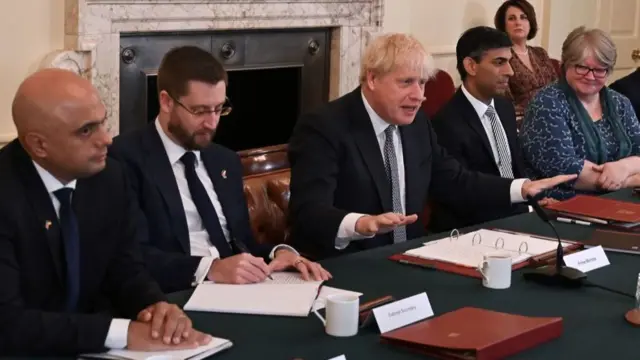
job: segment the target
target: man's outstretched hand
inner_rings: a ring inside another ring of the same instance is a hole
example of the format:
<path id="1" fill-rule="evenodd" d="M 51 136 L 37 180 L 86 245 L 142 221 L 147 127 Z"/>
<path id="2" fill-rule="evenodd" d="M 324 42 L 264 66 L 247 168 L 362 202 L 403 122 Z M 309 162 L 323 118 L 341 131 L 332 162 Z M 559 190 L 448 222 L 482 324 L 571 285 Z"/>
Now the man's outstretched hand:
<path id="1" fill-rule="evenodd" d="M 528 199 L 530 197 L 534 198 L 543 191 L 550 189 L 559 185 L 563 183 L 571 181 L 576 179 L 577 175 L 574 174 L 570 175 L 559 175 L 554 177 L 533 181 L 528 180 L 523 184 L 521 192 L 524 199 Z"/>

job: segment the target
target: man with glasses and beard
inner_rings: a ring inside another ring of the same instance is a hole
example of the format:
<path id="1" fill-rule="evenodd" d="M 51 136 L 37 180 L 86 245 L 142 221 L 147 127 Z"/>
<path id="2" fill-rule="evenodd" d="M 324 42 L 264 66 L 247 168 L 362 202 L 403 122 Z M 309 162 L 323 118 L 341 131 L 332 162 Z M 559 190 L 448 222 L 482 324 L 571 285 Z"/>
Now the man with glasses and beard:
<path id="1" fill-rule="evenodd" d="M 248 211 L 243 191 L 242 167 L 238 154 L 211 141 L 220 118 L 231 111 L 226 94 L 228 78 L 223 66 L 207 51 L 191 46 L 174 48 L 164 56 L 158 72 L 159 113 L 156 120 L 140 130 L 116 137 L 109 154 L 123 163 L 144 216 L 140 218 L 141 228 L 149 230 L 143 248 L 147 265 L 164 291 L 178 291 L 196 285 L 205 280 L 211 280 L 217 283 L 254 283 L 263 281 L 273 272 L 295 267 L 305 279 L 327 280 L 331 275 L 319 265 L 302 257 L 292 248 L 285 245 L 272 246 L 256 243 L 251 230 Z"/>

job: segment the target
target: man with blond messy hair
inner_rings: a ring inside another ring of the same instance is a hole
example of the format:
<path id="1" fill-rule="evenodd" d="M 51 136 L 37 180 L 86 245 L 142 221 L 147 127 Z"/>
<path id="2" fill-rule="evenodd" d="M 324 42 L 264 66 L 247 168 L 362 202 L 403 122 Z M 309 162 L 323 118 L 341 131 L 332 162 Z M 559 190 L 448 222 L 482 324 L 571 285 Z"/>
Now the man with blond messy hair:
<path id="1" fill-rule="evenodd" d="M 402 34 L 388 34 L 375 39 L 366 50 L 361 67 L 360 86 L 350 93 L 301 118 L 297 124 L 289 144 L 289 158 L 292 168 L 290 214 L 293 240 L 297 247 L 319 258 L 401 242 L 424 235 L 425 229 L 420 217 L 429 196 L 455 207 L 471 207 L 482 211 L 487 207 L 523 201 L 529 196 L 535 196 L 543 190 L 569 180 L 576 176 L 560 176 L 550 179 L 522 182 L 520 196 L 514 199 L 510 194 L 510 187 L 513 180 L 467 171 L 439 146 L 426 116 L 420 109 L 424 96 L 424 85 L 434 71 L 432 58 L 413 36 Z"/>

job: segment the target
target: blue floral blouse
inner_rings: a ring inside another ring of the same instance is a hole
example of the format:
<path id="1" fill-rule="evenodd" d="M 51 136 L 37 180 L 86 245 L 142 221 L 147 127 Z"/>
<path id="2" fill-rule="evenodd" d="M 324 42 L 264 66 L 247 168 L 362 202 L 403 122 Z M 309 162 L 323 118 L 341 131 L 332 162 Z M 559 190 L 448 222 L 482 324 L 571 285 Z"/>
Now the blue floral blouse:
<path id="1" fill-rule="evenodd" d="M 586 158 L 585 139 L 578 119 L 571 109 L 566 97 L 556 81 L 539 91 L 528 105 L 520 135 L 524 155 L 527 165 L 528 176 L 534 179 L 545 178 L 563 174 L 579 174 L 582 170 L 585 159 L 596 162 L 592 159 Z M 607 88 L 606 91 L 610 91 L 615 108 L 632 142 L 632 150 L 631 155 L 640 155 L 640 125 L 629 100 L 624 96 L 613 90 Z M 596 127 L 606 144 L 607 152 L 607 162 L 619 160 L 614 158 L 618 151 L 618 144 L 615 139 L 610 122 L 605 117 L 596 123 Z M 548 191 L 546 195 L 561 200 L 570 198 L 580 191 L 573 188 L 573 183 L 566 183 Z"/>

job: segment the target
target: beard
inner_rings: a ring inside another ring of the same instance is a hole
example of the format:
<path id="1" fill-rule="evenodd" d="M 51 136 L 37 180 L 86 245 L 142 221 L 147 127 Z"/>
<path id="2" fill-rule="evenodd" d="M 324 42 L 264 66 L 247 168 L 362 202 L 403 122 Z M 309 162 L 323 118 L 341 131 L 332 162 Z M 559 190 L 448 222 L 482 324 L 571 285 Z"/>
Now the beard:
<path id="1" fill-rule="evenodd" d="M 211 141 L 215 133 L 215 130 L 202 130 L 189 133 L 180 123 L 175 117 L 171 117 L 168 124 L 168 130 L 179 142 L 181 146 L 188 150 L 202 150 L 211 144 Z"/>

